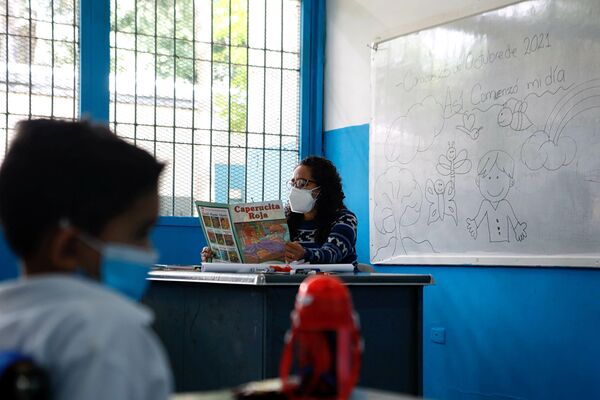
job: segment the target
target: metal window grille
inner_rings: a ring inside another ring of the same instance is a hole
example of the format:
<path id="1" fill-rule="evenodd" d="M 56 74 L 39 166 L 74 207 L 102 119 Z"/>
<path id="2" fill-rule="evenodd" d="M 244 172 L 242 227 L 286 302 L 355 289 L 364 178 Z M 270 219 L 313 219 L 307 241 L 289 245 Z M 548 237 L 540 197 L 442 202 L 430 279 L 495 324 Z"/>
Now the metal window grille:
<path id="1" fill-rule="evenodd" d="M 111 126 L 118 135 L 149 151 L 167 164 L 160 186 L 161 214 L 187 216 L 195 214 L 193 200 L 228 202 L 273 200 L 287 196 L 285 183 L 290 177 L 299 157 L 300 48 L 300 0 L 111 0 L 111 95 L 110 116 Z"/>
<path id="2" fill-rule="evenodd" d="M 79 37 L 78 0 L 0 0 L 0 162 L 3 158 L 14 135 L 14 127 L 19 120 L 43 117 L 74 119 L 78 116 Z"/>

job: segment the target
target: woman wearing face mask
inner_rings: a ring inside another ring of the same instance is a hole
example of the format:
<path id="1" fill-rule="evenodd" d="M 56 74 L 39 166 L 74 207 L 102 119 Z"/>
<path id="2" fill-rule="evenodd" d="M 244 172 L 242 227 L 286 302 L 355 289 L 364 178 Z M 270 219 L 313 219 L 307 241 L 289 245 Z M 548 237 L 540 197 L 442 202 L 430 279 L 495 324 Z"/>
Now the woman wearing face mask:
<path id="1" fill-rule="evenodd" d="M 355 248 L 357 232 L 357 219 L 354 213 L 346 208 L 343 201 L 345 197 L 343 191 L 340 177 L 334 165 L 328 159 L 312 156 L 304 159 L 295 169 L 290 184 L 289 204 L 286 208 L 286 215 L 292 241 L 286 244 L 285 255 L 287 261 L 303 260 L 310 263 L 318 264 L 355 263 L 357 258 Z"/>
<path id="2" fill-rule="evenodd" d="M 340 177 L 334 165 L 328 160 L 322 157 L 311 156 L 304 159 L 295 169 L 292 178 L 289 182 L 290 191 L 289 196 L 289 203 L 286 207 L 286 217 L 290 232 L 291 242 L 286 243 L 284 255 L 287 262 L 302 260 L 309 263 L 320 264 L 355 263 L 357 258 L 355 249 L 357 233 L 357 219 L 354 213 L 346 208 L 343 201 L 345 197 L 343 191 Z M 201 254 L 203 262 L 211 259 L 212 253 L 209 247 L 204 247 Z"/>

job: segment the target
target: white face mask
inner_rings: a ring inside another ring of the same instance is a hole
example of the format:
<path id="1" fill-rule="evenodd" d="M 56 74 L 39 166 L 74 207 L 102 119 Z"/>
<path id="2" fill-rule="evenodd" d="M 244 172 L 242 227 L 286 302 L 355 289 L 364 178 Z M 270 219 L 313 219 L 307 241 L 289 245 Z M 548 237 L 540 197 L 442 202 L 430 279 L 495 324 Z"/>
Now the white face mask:
<path id="1" fill-rule="evenodd" d="M 319 188 L 310 189 L 312 190 L 303 189 L 299 189 L 293 186 L 290 191 L 289 198 L 289 203 L 291 211 L 295 213 L 306 213 L 312 210 L 314 207 L 316 200 L 317 199 L 313 198 L 312 191 Z"/>

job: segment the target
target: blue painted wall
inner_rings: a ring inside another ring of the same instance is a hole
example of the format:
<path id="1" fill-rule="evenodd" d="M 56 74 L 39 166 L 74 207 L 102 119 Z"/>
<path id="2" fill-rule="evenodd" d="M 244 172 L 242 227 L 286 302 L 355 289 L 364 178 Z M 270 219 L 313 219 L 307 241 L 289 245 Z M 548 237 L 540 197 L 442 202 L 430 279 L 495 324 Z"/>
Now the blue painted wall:
<path id="1" fill-rule="evenodd" d="M 196 264 L 200 264 L 200 253 L 206 242 L 198 218 L 194 217 L 160 217 L 156 225 L 152 234 L 152 240 L 155 247 L 160 254 L 159 263 L 166 264 L 185 265 Z"/>
<path id="2" fill-rule="evenodd" d="M 368 146 L 369 132 L 369 125 L 365 124 L 327 132 L 324 137 L 324 143 L 325 157 L 330 159 L 339 171 L 342 178 L 343 189 L 346 196 L 345 205 L 358 216 L 357 255 L 359 263 L 369 263 L 369 227 L 368 218 L 369 212 L 368 189 L 368 162 L 369 150 Z"/>
<path id="3" fill-rule="evenodd" d="M 377 267 L 381 272 L 431 273 L 437 284 L 424 290 L 424 396 L 432 398 L 455 399 L 600 399 L 600 270 L 560 268 L 454 267 L 420 266 L 416 267 Z M 369 225 L 368 200 L 368 124 L 325 132 L 325 155 L 334 161 L 342 176 L 349 207 L 358 214 L 359 221 L 359 260 L 368 261 Z M 430 339 L 431 328 L 444 328 L 446 332 L 446 344 L 435 343 Z"/>

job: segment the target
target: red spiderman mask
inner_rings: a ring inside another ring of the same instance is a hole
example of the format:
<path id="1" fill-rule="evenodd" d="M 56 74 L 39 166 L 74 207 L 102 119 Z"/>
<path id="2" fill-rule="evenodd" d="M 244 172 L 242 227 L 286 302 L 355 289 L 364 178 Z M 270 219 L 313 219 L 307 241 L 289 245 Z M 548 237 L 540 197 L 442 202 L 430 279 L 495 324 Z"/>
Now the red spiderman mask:
<path id="1" fill-rule="evenodd" d="M 283 383 L 283 390 L 291 398 L 317 398 L 344 399 L 348 398 L 359 377 L 362 346 L 359 329 L 358 316 L 354 313 L 350 294 L 346 286 L 336 277 L 325 275 L 315 275 L 309 277 L 302 282 L 295 301 L 295 308 L 291 315 L 292 326 L 286 337 L 286 342 L 280 364 L 280 377 Z M 288 379 L 295 353 L 297 357 L 296 365 L 300 383 L 292 384 Z"/>

